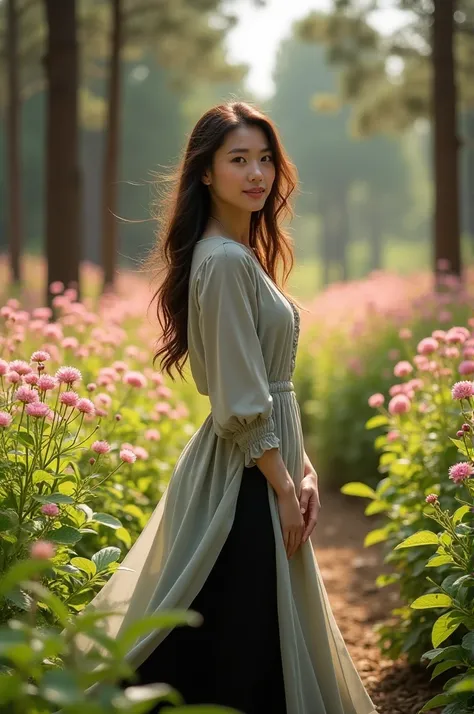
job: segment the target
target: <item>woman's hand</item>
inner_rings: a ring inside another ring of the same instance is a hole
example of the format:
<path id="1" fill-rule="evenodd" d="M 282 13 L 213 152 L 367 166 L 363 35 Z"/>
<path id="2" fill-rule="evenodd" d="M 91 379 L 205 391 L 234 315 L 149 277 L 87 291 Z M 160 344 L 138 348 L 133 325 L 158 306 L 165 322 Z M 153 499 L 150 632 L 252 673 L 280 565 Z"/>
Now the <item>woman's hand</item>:
<path id="1" fill-rule="evenodd" d="M 278 495 L 278 507 L 283 538 L 288 559 L 290 559 L 300 545 L 304 531 L 305 523 L 303 516 L 300 510 L 300 505 L 294 488 Z"/>
<path id="2" fill-rule="evenodd" d="M 305 527 L 301 543 L 305 543 L 309 538 L 315 527 L 321 507 L 318 488 L 318 478 L 316 472 L 305 453 L 305 464 L 304 477 L 301 482 L 300 487 L 299 498 L 300 510 L 304 518 L 305 523 Z"/>

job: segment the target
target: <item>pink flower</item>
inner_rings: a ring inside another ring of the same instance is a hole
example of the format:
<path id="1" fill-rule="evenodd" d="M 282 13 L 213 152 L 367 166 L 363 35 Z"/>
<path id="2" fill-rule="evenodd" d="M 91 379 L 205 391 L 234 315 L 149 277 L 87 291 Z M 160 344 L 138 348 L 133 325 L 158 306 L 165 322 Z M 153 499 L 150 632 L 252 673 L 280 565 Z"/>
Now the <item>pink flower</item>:
<path id="1" fill-rule="evenodd" d="M 443 342 L 445 341 L 446 335 L 446 331 L 438 329 L 432 332 L 432 337 L 438 341 Z"/>
<path id="2" fill-rule="evenodd" d="M 401 328 L 399 332 L 399 335 L 400 339 L 406 340 L 411 338 L 412 336 L 412 331 L 408 328 Z"/>
<path id="3" fill-rule="evenodd" d="M 148 429 L 147 431 L 146 429 L 144 436 L 146 440 L 153 441 L 159 441 L 161 437 L 160 432 L 156 429 Z"/>
<path id="4" fill-rule="evenodd" d="M 168 387 L 164 386 L 159 386 L 157 389 L 157 394 L 162 397 L 165 398 L 170 398 L 173 394 L 172 390 Z"/>
<path id="5" fill-rule="evenodd" d="M 77 338 L 75 337 L 66 337 L 62 340 L 61 344 L 64 349 L 75 349 L 79 346 L 79 342 Z"/>
<path id="6" fill-rule="evenodd" d="M 103 406 L 106 408 L 110 407 L 112 403 L 112 399 L 111 398 L 108 394 L 104 393 L 98 393 L 95 398 L 95 402 L 96 406 L 98 404 Z"/>
<path id="7" fill-rule="evenodd" d="M 24 376 L 24 382 L 29 385 L 37 385 L 39 379 L 38 375 L 34 374 L 35 373 L 31 373 Z"/>
<path id="8" fill-rule="evenodd" d="M 81 381 L 82 377 L 81 372 L 75 367 L 66 366 L 58 369 L 56 373 L 56 377 L 60 383 L 64 383 L 72 386 L 75 382 Z"/>
<path id="9" fill-rule="evenodd" d="M 135 371 L 129 371 L 124 374 L 123 378 L 123 382 L 128 385 L 134 387 L 138 388 L 142 388 L 146 386 L 147 382 L 146 377 L 142 373 Z"/>
<path id="10" fill-rule="evenodd" d="M 63 333 L 61 325 L 57 323 L 49 323 L 44 326 L 43 330 L 43 334 L 46 338 L 55 340 L 59 341 L 63 339 Z"/>
<path id="11" fill-rule="evenodd" d="M 377 408 L 381 407 L 384 403 L 385 402 L 385 398 L 383 394 L 379 393 L 375 393 L 369 397 L 368 403 L 371 408 Z"/>
<path id="12" fill-rule="evenodd" d="M 474 358 L 474 347 L 472 346 L 468 346 L 463 349 L 463 356 L 465 359 L 469 359 Z"/>
<path id="13" fill-rule="evenodd" d="M 467 462 L 460 462 L 453 465 L 449 468 L 449 478 L 456 484 L 460 483 L 471 476 L 473 472 L 473 469 L 471 464 Z"/>
<path id="14" fill-rule="evenodd" d="M 171 409 L 171 405 L 169 403 L 165 402 L 157 402 L 155 406 L 155 410 L 157 414 L 165 414 L 169 413 Z"/>
<path id="15" fill-rule="evenodd" d="M 79 399 L 79 395 L 73 391 L 64 391 L 60 396 L 60 402 L 68 407 L 75 407 L 77 404 Z"/>
<path id="16" fill-rule="evenodd" d="M 49 290 L 52 295 L 57 295 L 63 292 L 65 287 L 62 281 L 54 281 L 49 285 Z"/>
<path id="17" fill-rule="evenodd" d="M 111 449 L 111 448 L 110 444 L 106 441 L 96 441 L 92 444 L 91 449 L 94 451 L 99 454 L 103 454 L 108 453 Z"/>
<path id="18" fill-rule="evenodd" d="M 418 378 L 411 379 L 408 383 L 411 389 L 415 390 L 422 389 L 424 385 L 424 383 L 422 379 Z"/>
<path id="19" fill-rule="evenodd" d="M 51 308 L 47 307 L 38 307 L 40 308 L 35 308 L 32 312 L 32 317 L 35 319 L 48 321 L 52 316 L 52 312 Z"/>
<path id="20" fill-rule="evenodd" d="M 462 362 L 461 362 L 459 366 L 458 370 L 461 375 L 469 375 L 474 373 L 474 361 L 470 360 L 466 360 Z"/>
<path id="21" fill-rule="evenodd" d="M 133 464 L 136 460 L 137 456 L 134 452 L 128 449 L 127 449 L 122 448 L 120 452 L 120 457 L 122 461 L 126 463 Z"/>
<path id="22" fill-rule="evenodd" d="M 51 559 L 55 554 L 55 546 L 51 542 L 42 540 L 38 540 L 32 544 L 30 550 L 30 554 L 33 559 L 46 560 Z"/>
<path id="23" fill-rule="evenodd" d="M 48 516 L 51 517 L 55 517 L 60 514 L 60 509 L 57 504 L 53 503 L 47 503 L 42 506 L 40 510 L 43 514 Z"/>
<path id="24" fill-rule="evenodd" d="M 31 404 L 39 401 L 39 397 L 37 391 L 26 385 L 21 385 L 17 390 L 14 395 L 14 399 L 22 402 L 26 404 Z"/>
<path id="25" fill-rule="evenodd" d="M 461 381 L 454 384 L 451 391 L 453 399 L 457 400 L 468 399 L 474 395 L 474 384 L 469 381 Z"/>
<path id="26" fill-rule="evenodd" d="M 91 415 L 95 414 L 95 409 L 94 405 L 92 401 L 86 398 L 80 398 L 76 404 L 76 408 L 82 413 L 86 414 Z"/>
<path id="27" fill-rule="evenodd" d="M 44 363 L 45 362 L 51 358 L 51 356 L 47 351 L 43 350 L 39 350 L 32 353 L 31 357 L 31 361 L 36 362 Z"/>
<path id="28" fill-rule="evenodd" d="M 0 427 L 5 428 L 9 426 L 12 422 L 12 418 L 11 414 L 8 413 L 3 411 L 0 411 Z"/>
<path id="29" fill-rule="evenodd" d="M 438 341 L 433 338 L 429 337 L 420 341 L 417 347 L 418 353 L 422 355 L 427 355 L 431 354 L 437 350 L 439 346 Z"/>
<path id="30" fill-rule="evenodd" d="M 7 362 L 5 360 L 1 359 L 0 360 L 0 376 L 3 376 L 7 374 L 9 370 L 9 366 Z"/>
<path id="31" fill-rule="evenodd" d="M 95 391 L 95 390 L 97 387 L 98 386 L 94 383 L 88 383 L 86 389 L 90 392 Z"/>
<path id="32" fill-rule="evenodd" d="M 400 394 L 393 397 L 390 401 L 388 407 L 389 412 L 393 415 L 397 414 L 401 414 L 405 413 L 409 411 L 411 407 L 411 403 L 407 396 Z"/>
<path id="33" fill-rule="evenodd" d="M 441 355 L 449 359 L 456 359 L 459 357 L 460 353 L 458 348 L 457 347 L 449 346 L 451 347 L 446 347 L 442 350 Z"/>
<path id="34" fill-rule="evenodd" d="M 46 417 L 49 413 L 50 409 L 48 405 L 42 402 L 33 402 L 26 405 L 26 411 L 27 415 L 38 418 Z"/>
<path id="35" fill-rule="evenodd" d="M 144 448 L 140 446 L 135 446 L 133 450 L 134 453 L 138 459 L 144 460 L 148 459 L 149 455 L 145 448 Z"/>
<path id="36" fill-rule="evenodd" d="M 108 414 L 108 412 L 104 409 L 100 407 L 96 406 L 95 408 L 95 412 L 98 417 L 106 417 Z"/>
<path id="37" fill-rule="evenodd" d="M 425 501 L 429 504 L 434 505 L 438 503 L 438 496 L 435 494 L 430 494 L 426 497 Z"/>
<path id="38" fill-rule="evenodd" d="M 392 430 L 387 433 L 387 439 L 389 443 L 391 443 L 398 440 L 399 438 L 399 434 L 397 431 L 393 430 Z"/>
<path id="39" fill-rule="evenodd" d="M 56 378 L 50 375 L 42 375 L 38 380 L 37 384 L 38 388 L 42 391 L 48 391 L 54 389 L 58 384 Z"/>
<path id="40" fill-rule="evenodd" d="M 32 372 L 32 368 L 30 366 L 26 361 L 22 360 L 13 360 L 9 366 L 11 371 L 15 371 L 20 375 L 25 375 Z"/>
<path id="41" fill-rule="evenodd" d="M 116 372 L 121 373 L 126 372 L 128 369 L 128 364 L 123 361 L 118 360 L 120 361 L 115 361 L 112 365 L 112 367 Z"/>
<path id="42" fill-rule="evenodd" d="M 19 374 L 15 371 L 9 371 L 6 375 L 6 380 L 12 384 L 15 384 L 22 380 Z"/>
<path id="43" fill-rule="evenodd" d="M 413 370 L 413 366 L 407 361 L 400 361 L 395 365 L 394 370 L 394 375 L 398 378 L 402 378 L 408 376 Z"/>

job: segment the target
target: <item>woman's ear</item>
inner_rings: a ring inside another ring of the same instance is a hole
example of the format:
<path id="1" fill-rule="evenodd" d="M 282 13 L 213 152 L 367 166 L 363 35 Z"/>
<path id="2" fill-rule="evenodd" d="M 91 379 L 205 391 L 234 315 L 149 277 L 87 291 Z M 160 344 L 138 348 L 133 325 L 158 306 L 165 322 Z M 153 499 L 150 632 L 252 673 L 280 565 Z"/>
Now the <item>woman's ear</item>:
<path id="1" fill-rule="evenodd" d="M 211 180 L 208 172 L 207 171 L 203 174 L 202 178 L 202 182 L 206 185 L 210 185 L 211 184 Z"/>

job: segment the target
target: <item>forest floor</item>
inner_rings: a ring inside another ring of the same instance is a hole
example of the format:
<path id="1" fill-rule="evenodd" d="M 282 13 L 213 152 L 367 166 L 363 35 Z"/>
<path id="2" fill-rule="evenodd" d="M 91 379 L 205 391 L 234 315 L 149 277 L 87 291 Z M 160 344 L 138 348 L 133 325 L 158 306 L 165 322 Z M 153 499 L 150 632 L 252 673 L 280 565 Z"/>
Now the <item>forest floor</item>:
<path id="1" fill-rule="evenodd" d="M 390 620 L 390 611 L 399 604 L 396 591 L 390 586 L 379 590 L 374 583 L 379 574 L 389 572 L 389 568 L 383 562 L 382 544 L 364 548 L 363 543 L 365 534 L 377 526 L 375 519 L 364 516 L 364 500 L 345 496 L 338 492 L 325 492 L 322 485 L 320 491 L 322 507 L 319 520 L 312 537 L 317 559 L 336 620 L 361 678 L 380 714 L 416 714 L 428 700 L 440 692 L 442 685 L 437 679 L 430 683 L 431 670 L 410 667 L 403 657 L 395 661 L 384 657 L 377 645 L 377 635 L 373 630 L 374 625 Z M 435 714 L 442 710 L 431 710 Z"/>

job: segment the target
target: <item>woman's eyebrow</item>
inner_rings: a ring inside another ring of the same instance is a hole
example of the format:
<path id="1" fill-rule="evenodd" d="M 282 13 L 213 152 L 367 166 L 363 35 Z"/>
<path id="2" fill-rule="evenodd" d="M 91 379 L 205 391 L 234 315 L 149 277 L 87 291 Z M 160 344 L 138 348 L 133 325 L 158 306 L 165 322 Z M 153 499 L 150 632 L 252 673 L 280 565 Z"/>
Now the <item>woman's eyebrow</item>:
<path id="1" fill-rule="evenodd" d="M 245 148 L 234 148 L 227 152 L 228 154 L 235 153 L 249 153 L 249 149 Z M 270 147 L 266 147 L 260 150 L 261 153 L 271 151 Z"/>

